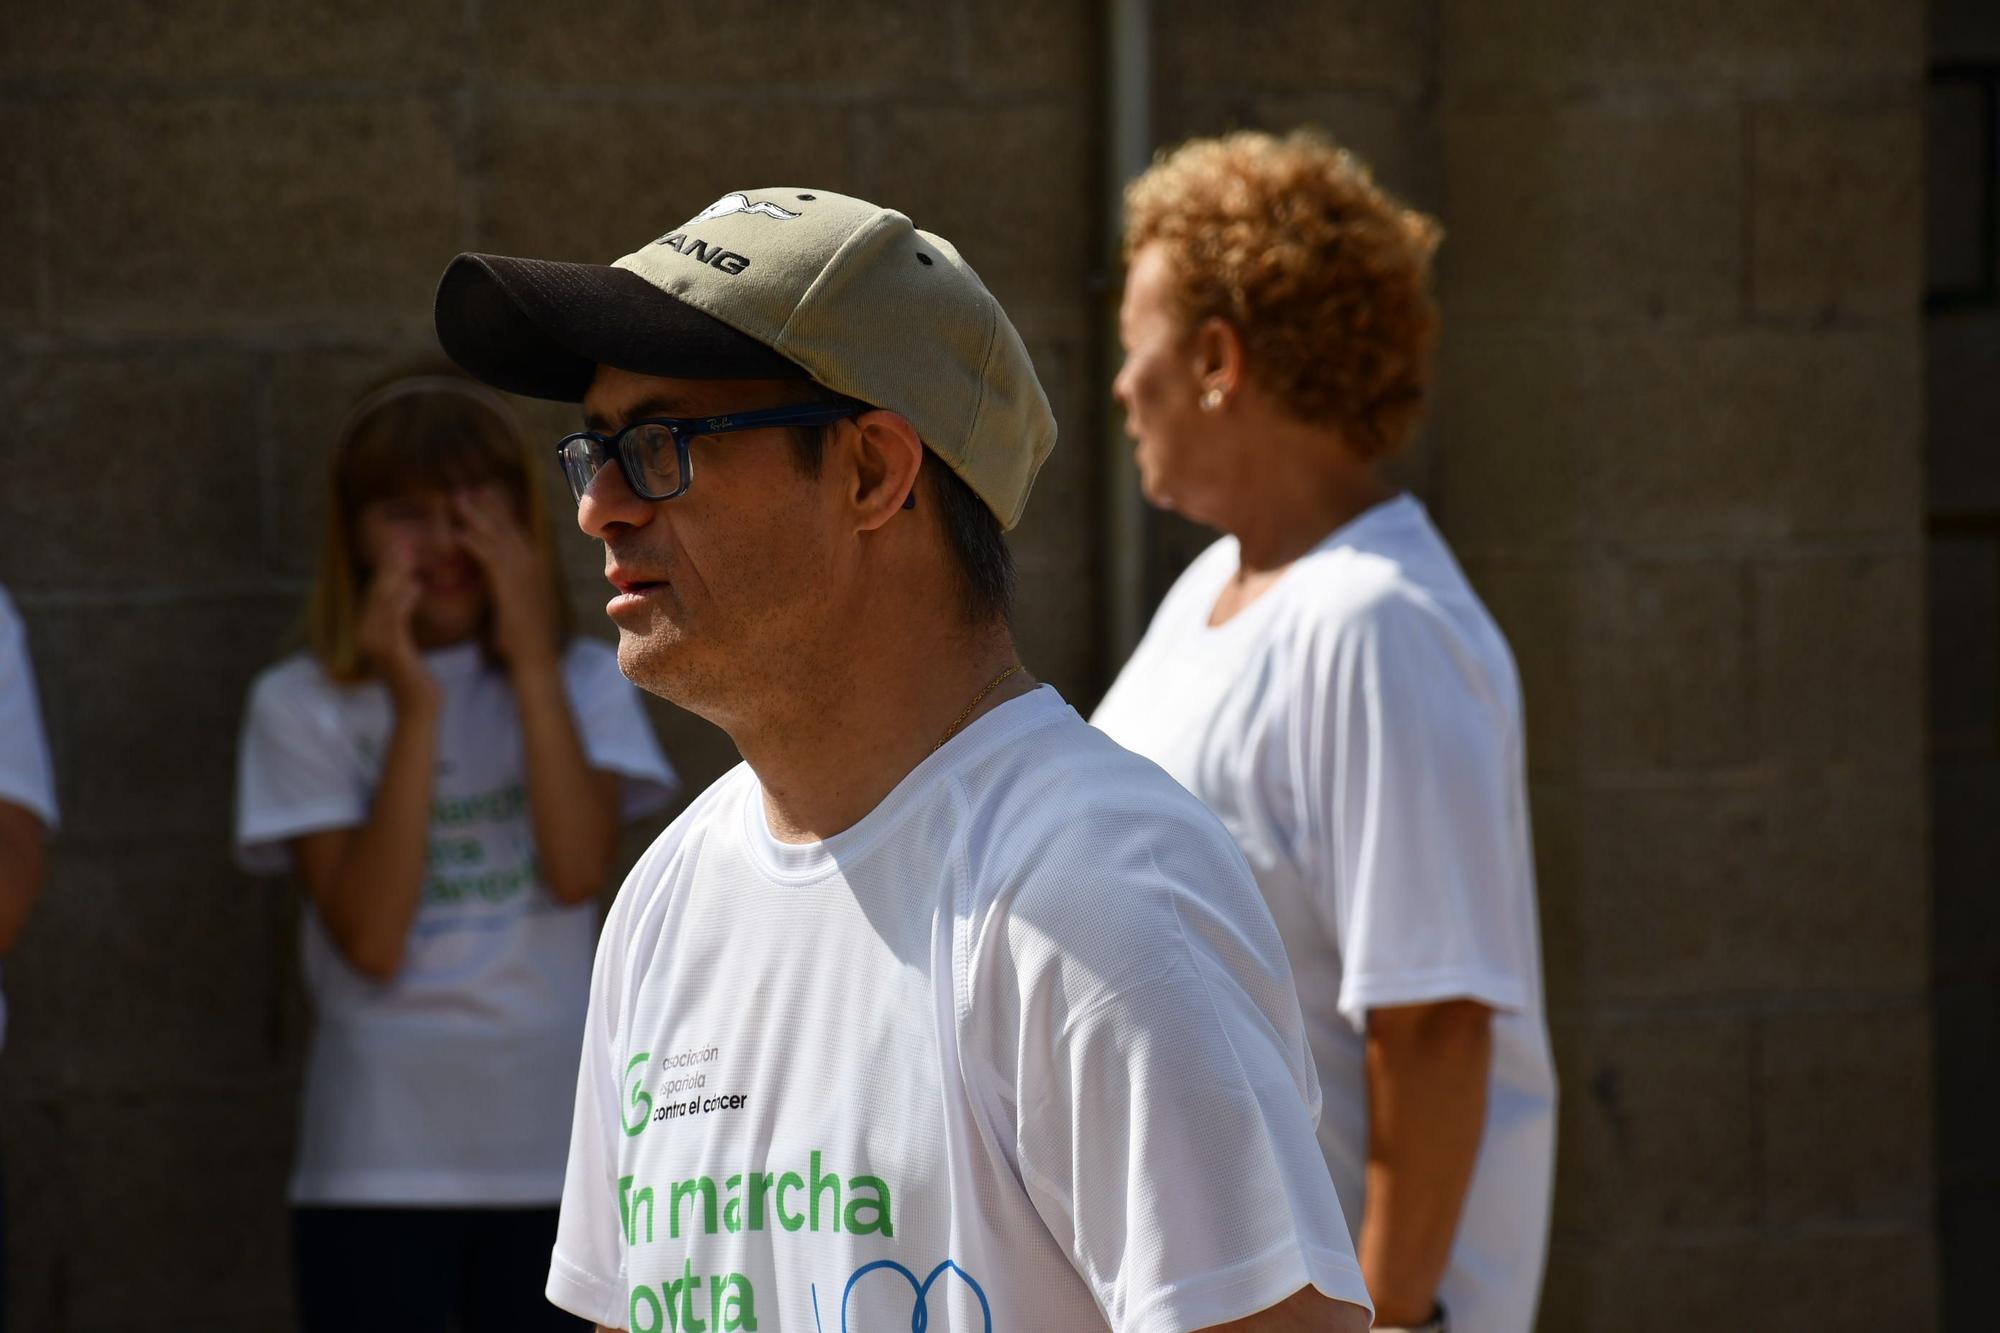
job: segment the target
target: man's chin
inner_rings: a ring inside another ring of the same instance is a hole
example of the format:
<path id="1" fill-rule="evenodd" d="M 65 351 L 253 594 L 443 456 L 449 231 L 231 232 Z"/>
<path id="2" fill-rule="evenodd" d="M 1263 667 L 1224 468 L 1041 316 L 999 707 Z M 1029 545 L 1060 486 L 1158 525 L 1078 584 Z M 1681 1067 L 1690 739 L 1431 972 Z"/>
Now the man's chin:
<path id="1" fill-rule="evenodd" d="M 678 649 L 655 626 L 636 630 L 619 626 L 618 662 L 621 672 L 638 687 L 682 706 L 688 706 L 684 698 L 686 692 Z"/>

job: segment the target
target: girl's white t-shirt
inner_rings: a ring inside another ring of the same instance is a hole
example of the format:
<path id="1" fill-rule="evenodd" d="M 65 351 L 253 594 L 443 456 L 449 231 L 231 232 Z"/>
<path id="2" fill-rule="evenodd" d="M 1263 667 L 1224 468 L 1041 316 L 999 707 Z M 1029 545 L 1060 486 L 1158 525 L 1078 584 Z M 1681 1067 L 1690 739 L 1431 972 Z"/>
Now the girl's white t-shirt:
<path id="1" fill-rule="evenodd" d="M 1543 1010 L 1536 899 L 1526 802 L 1521 696 L 1511 652 L 1419 502 L 1405 495 L 1368 510 L 1293 564 L 1265 593 L 1219 627 L 1207 622 L 1240 557 L 1233 537 L 1215 542 L 1176 583 L 1091 722 L 1116 741 L 1156 761 L 1220 816 L 1249 861 L 1290 953 L 1324 1095 L 1319 1137 L 1352 1228 L 1360 1229 L 1368 1137 L 1365 1029 L 1368 1010 L 1466 997 L 1493 1007 L 1493 1059 L 1483 1140 L 1441 1293 L 1455 1327 L 1482 1333 L 1527 1333 L 1533 1322 L 1546 1243 L 1553 1168 L 1555 1083 Z"/>
<path id="2" fill-rule="evenodd" d="M 1338 1203 L 1312 1134 L 1317 1090 L 1282 945 L 1240 855 L 1211 814 L 1153 765 L 1109 743 L 1046 686 L 991 710 L 918 766 L 862 821 L 825 842 L 786 845 L 770 835 L 755 773 L 740 765 L 695 801 L 636 865 L 607 920 L 597 954 L 550 1299 L 584 1318 L 637 1333 L 708 1328 L 827 1333 L 916 1328 L 938 1333 L 1114 1328 L 1123 1333 L 1177 1333 L 1247 1316 L 1311 1283 L 1343 1301 L 1368 1303 Z"/>
<path id="3" fill-rule="evenodd" d="M 372 980 L 347 963 L 308 901 L 302 913 L 303 967 L 315 1015 L 306 1068 L 300 1141 L 289 1197 L 304 1205 L 548 1205 L 560 1198 L 576 1056 L 587 1001 L 595 922 L 594 904 L 562 907 L 543 888 L 536 868 L 519 714 L 511 683 L 474 642 L 424 654 L 445 698 L 437 732 L 426 881 L 401 968 L 387 981 Z M 299 654 L 263 672 L 252 685 L 240 752 L 236 840 L 240 864 L 256 873 L 277 873 L 290 867 L 289 841 L 303 834 L 365 824 L 393 724 L 392 704 L 382 684 L 336 685 L 309 655 Z M 579 637 L 562 659 L 565 683 L 588 764 L 621 775 L 621 812 L 627 819 L 658 808 L 676 786 L 633 687 L 619 672 L 612 647 Z"/>

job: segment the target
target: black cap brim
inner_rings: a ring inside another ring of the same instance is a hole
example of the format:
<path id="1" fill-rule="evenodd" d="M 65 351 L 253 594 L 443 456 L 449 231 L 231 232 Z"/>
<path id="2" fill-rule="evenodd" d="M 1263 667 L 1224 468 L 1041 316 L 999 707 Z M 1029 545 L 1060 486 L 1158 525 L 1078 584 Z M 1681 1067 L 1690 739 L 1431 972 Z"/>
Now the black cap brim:
<path id="1" fill-rule="evenodd" d="M 514 394 L 566 402 L 581 402 L 600 364 L 641 374 L 710 379 L 807 379 L 805 371 L 764 344 L 655 287 L 633 271 L 614 267 L 466 253 L 451 262 L 440 281 L 433 310 L 440 347 L 463 369 L 486 384 Z"/>

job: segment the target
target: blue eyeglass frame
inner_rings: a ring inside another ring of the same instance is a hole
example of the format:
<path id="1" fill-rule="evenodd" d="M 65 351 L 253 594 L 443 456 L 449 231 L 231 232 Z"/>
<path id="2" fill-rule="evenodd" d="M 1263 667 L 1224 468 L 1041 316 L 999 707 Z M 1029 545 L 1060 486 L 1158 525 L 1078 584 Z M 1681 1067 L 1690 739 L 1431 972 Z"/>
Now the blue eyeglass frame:
<path id="1" fill-rule="evenodd" d="M 556 445 L 557 460 L 579 504 L 583 498 L 570 475 L 565 456 L 571 443 L 580 440 L 589 441 L 607 462 L 615 460 L 626 483 L 635 495 L 650 502 L 675 499 L 685 494 L 692 482 L 691 444 L 695 439 L 754 429 L 825 424 L 875 409 L 871 405 L 852 398 L 838 401 L 791 405 L 697 418 L 649 417 L 630 422 L 611 435 L 585 430 L 565 435 Z M 627 456 L 624 442 L 634 431 L 647 426 L 665 427 L 675 445 L 679 486 L 668 492 L 658 494 L 639 484 L 639 466 Z M 902 508 L 914 509 L 914 490 L 905 497 Z M 592 472 L 593 479 L 605 464 L 600 461 Z"/>

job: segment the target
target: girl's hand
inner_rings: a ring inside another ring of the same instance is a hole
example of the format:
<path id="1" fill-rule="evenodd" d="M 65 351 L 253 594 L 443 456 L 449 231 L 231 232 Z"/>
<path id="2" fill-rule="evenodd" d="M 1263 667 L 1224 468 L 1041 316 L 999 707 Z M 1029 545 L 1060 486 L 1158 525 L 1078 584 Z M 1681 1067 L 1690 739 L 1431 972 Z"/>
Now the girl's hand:
<path id="1" fill-rule="evenodd" d="M 357 626 L 357 643 L 364 658 L 383 679 L 398 706 L 435 699 L 438 689 L 423 660 L 415 639 L 413 621 L 421 590 L 415 574 L 415 554 L 405 546 L 394 546 L 386 554 L 369 579 Z"/>
<path id="2" fill-rule="evenodd" d="M 559 655 L 555 637 L 555 615 L 545 561 L 518 520 L 505 493 L 493 486 L 454 493 L 451 505 L 461 525 L 461 541 L 485 571 L 493 608 L 494 649 L 513 673 L 554 668 Z"/>

